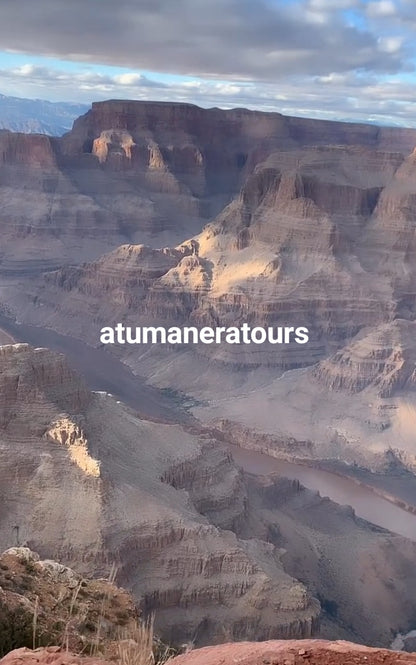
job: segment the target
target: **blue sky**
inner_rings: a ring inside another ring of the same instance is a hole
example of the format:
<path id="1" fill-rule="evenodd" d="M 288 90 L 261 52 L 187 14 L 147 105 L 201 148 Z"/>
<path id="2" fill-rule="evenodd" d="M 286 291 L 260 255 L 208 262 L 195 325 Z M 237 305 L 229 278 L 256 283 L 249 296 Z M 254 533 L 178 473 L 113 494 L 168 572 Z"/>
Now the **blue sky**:
<path id="1" fill-rule="evenodd" d="M 110 98 L 152 99 L 186 101 L 204 106 L 234 107 L 239 106 L 278 111 L 288 114 L 416 126 L 416 104 L 414 100 L 416 49 L 416 0 L 209 0 L 105 0 L 14 0 L 0 5 L 0 36 L 4 51 L 0 52 L 0 93 L 56 101 L 90 102 Z"/>

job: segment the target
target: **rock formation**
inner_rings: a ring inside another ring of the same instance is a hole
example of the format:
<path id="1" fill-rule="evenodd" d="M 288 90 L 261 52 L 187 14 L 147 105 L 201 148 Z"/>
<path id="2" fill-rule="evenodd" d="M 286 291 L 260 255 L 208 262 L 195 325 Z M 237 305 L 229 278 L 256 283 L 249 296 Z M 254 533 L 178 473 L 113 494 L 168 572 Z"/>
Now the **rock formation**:
<path id="1" fill-rule="evenodd" d="M 404 664 L 415 665 L 416 655 L 412 653 L 400 653 L 383 649 L 375 649 L 344 641 L 331 642 L 322 640 L 288 640 L 280 641 L 231 643 L 193 650 L 178 656 L 168 662 L 174 665 L 234 665 L 237 659 L 243 665 L 302 665 L 306 662 L 315 665 L 394 665 Z M 110 661 L 95 658 L 78 656 L 56 647 L 32 650 L 28 649 L 17 649 L 0 660 L 0 665 L 104 665 Z"/>
<path id="2" fill-rule="evenodd" d="M 126 243 L 90 262 L 61 267 L 25 286 L 29 296 L 22 296 L 22 286 L 3 289 L 4 298 L 20 319 L 72 333 L 98 345 L 100 327 L 122 321 L 130 325 L 261 326 L 306 326 L 310 332 L 308 344 L 200 345 L 176 350 L 164 347 L 125 347 L 114 351 L 135 370 L 160 387 L 178 389 L 205 404 L 193 413 L 207 422 L 223 418 L 270 436 L 278 431 L 281 440 L 311 441 L 316 455 L 364 464 L 371 469 L 384 466 L 386 452 L 393 448 L 411 469 L 416 452 L 408 424 L 415 407 L 413 395 L 415 352 L 412 337 L 416 298 L 414 287 L 413 209 L 415 157 L 410 132 L 289 119 L 282 116 L 239 111 L 208 111 L 181 105 L 113 102 L 95 105 L 59 143 L 62 163 L 86 150 L 85 159 L 114 181 L 123 174 L 142 173 L 145 189 L 164 196 L 173 178 L 199 202 L 209 191 L 218 202 L 221 184 L 228 190 L 231 202 L 196 235 L 183 236 L 181 243 L 157 249 L 142 244 Z M 301 394 L 310 408 L 299 410 L 299 401 L 288 396 Z M 204 179 L 200 191 L 190 175 Z M 242 380 L 251 382 L 247 395 Z M 362 391 L 369 406 L 364 409 Z"/>
<path id="3" fill-rule="evenodd" d="M 411 151 L 416 143 L 415 131 L 307 120 L 244 110 L 202 109 L 188 104 L 115 101 L 94 103 L 92 109 L 74 123 L 74 128 L 61 139 L 0 131 L 0 158 L 2 178 L 0 188 L 2 247 L 0 267 L 3 274 L 31 273 L 62 264 L 88 260 L 123 243 L 175 244 L 200 231 L 204 223 L 215 216 L 236 195 L 248 176 L 276 150 L 292 150 L 304 146 L 359 145 L 383 151 L 396 151 L 393 163 Z M 374 189 L 362 201 L 356 200 L 354 205 L 370 207 L 378 191 Z"/>
<path id="4" fill-rule="evenodd" d="M 125 630 L 133 632 L 138 623 L 139 613 L 131 597 L 124 591 L 117 588 L 111 581 L 86 579 L 70 569 L 52 560 L 41 561 L 36 553 L 24 547 L 13 547 L 0 555 L 0 654 L 5 655 L 10 650 L 17 647 L 60 645 L 77 653 L 100 653 L 109 656 L 114 652 L 114 643 L 121 639 Z"/>
<path id="5" fill-rule="evenodd" d="M 320 640 L 292 641 L 272 641 L 261 643 L 226 644 L 219 646 L 200 649 L 178 656 L 172 660 L 172 665 L 228 665 L 233 665 L 236 661 L 242 665 L 264 665 L 268 663 L 275 665 L 302 665 L 306 662 L 312 665 L 356 665 L 360 664 L 375 665 L 397 665 L 401 663 L 416 664 L 416 654 L 407 654 L 384 650 L 368 648 L 348 642 L 327 642 Z"/>
<path id="6" fill-rule="evenodd" d="M 372 470 L 384 482 L 392 468 L 405 475 L 409 495 L 415 492 L 415 322 L 414 220 L 415 131 L 303 120 L 240 110 L 204 110 L 188 105 L 113 101 L 96 104 L 61 140 L 0 133 L 2 228 L 0 265 L 2 309 L 22 321 L 83 338 L 97 347 L 100 327 L 122 321 L 128 325 L 307 326 L 311 340 L 305 345 L 204 345 L 176 350 L 162 346 L 113 348 L 113 353 L 153 385 L 192 397 L 192 413 L 208 426 L 189 427 L 145 421 L 104 394 L 91 394 L 58 356 L 20 345 L 2 347 L 0 354 L 0 472 L 1 484 L 0 545 L 7 547 L 16 524 L 33 549 L 90 573 L 104 574 L 114 560 L 119 566 L 120 582 L 133 592 L 144 612 L 155 612 L 163 636 L 203 644 L 213 640 L 308 636 L 317 629 L 320 596 L 324 632 L 387 645 L 396 632 L 412 631 L 415 546 L 358 521 L 348 510 L 333 511 L 331 504 L 298 489 L 283 500 L 278 486 L 255 485 L 238 472 L 221 439 L 267 448 L 277 456 L 319 460 L 346 466 L 350 474 Z M 356 581 L 356 566 L 378 591 L 373 595 Z M 308 552 L 303 571 L 299 550 Z"/>
<path id="7" fill-rule="evenodd" d="M 416 544 L 358 520 L 350 509 L 341 508 L 289 481 L 275 479 L 258 482 L 239 471 L 221 440 L 221 433 L 196 426 L 167 425 L 140 419 L 130 410 L 105 393 L 90 393 L 60 354 L 23 345 L 1 346 L 0 367 L 0 546 L 3 550 L 18 541 L 37 551 L 43 559 L 54 559 L 89 576 L 106 577 L 115 565 L 117 582 L 132 593 L 144 616 L 156 614 L 156 630 L 166 642 L 176 644 L 190 641 L 200 645 L 227 640 L 311 637 L 317 633 L 321 621 L 324 636 L 346 631 L 346 637 L 387 646 L 397 632 L 412 630 L 411 618 L 414 613 Z M 364 575 L 377 594 L 370 596 L 367 585 L 356 581 Z M 378 563 L 370 575 L 370 562 Z M 369 611 L 374 621 L 365 620 Z M 343 568 L 343 576 L 333 574 Z M 321 598 L 323 614 L 317 599 Z"/>
<path id="8" fill-rule="evenodd" d="M 43 557 L 56 559 L 86 574 L 106 575 L 114 564 L 121 584 L 132 591 L 145 615 L 156 612 L 156 625 L 168 642 L 224 640 L 223 631 L 238 640 L 247 634 L 254 638 L 308 636 L 317 631 L 320 606 L 301 583 L 285 573 L 278 549 L 254 539 L 247 543 L 229 530 L 244 517 L 246 491 L 239 473 L 223 447 L 207 435 L 188 433 L 181 428 L 143 421 L 105 394 L 91 394 L 58 354 L 22 345 L 1 346 L 0 383 L 1 424 L 0 429 L 1 484 L 0 547 L 7 548 L 17 536 Z"/>

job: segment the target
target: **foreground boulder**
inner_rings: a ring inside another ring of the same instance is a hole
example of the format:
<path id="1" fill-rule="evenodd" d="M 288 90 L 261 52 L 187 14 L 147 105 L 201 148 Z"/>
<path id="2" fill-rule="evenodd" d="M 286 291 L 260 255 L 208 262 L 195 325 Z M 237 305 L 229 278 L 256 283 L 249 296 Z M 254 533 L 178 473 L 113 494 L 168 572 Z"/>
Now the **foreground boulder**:
<path id="1" fill-rule="evenodd" d="M 411 654 L 371 648 L 343 641 L 332 642 L 321 640 L 289 640 L 285 641 L 269 641 L 256 643 L 250 642 L 232 643 L 199 649 L 179 656 L 170 661 L 172 665 L 236 665 L 295 665 L 306 664 L 311 665 L 355 665 L 359 664 L 374 665 L 399 665 L 399 663 L 416 664 L 416 653 Z"/>

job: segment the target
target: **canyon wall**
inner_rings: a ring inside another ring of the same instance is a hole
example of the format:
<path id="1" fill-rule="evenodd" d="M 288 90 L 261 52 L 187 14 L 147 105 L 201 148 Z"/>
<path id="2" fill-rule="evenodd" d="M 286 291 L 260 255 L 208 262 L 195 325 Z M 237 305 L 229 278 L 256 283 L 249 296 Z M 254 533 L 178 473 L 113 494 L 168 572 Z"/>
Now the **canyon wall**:
<path id="1" fill-rule="evenodd" d="M 95 104 L 61 140 L 0 133 L 3 209 L 0 225 L 4 232 L 0 267 L 2 309 L 22 321 L 72 334 L 98 346 L 100 328 L 121 321 L 128 325 L 263 326 L 306 326 L 310 332 L 308 344 L 203 344 L 171 348 L 167 345 L 119 346 L 111 350 L 150 383 L 190 395 L 195 415 L 208 423 L 224 419 L 258 435 L 275 437 L 277 453 L 287 454 L 286 441 L 301 455 L 304 442 L 309 442 L 312 458 L 331 458 L 383 471 L 393 453 L 409 469 L 415 468 L 416 450 L 413 435 L 416 413 L 413 330 L 416 309 L 415 272 L 415 131 L 293 118 L 239 109 L 224 111 L 181 104 L 112 101 Z"/>
<path id="2" fill-rule="evenodd" d="M 241 475 L 222 446 L 206 436 L 186 432 L 179 426 L 166 426 L 141 420 L 105 394 L 89 393 L 59 354 L 22 345 L 1 346 L 0 365 L 0 401 L 1 405 L 0 444 L 0 547 L 7 548 L 18 538 L 45 558 L 54 558 L 86 574 L 107 575 L 114 564 L 119 582 L 131 591 L 145 615 L 156 614 L 156 627 L 170 643 L 191 640 L 201 644 L 224 640 L 225 634 L 237 640 L 250 634 L 255 639 L 274 637 L 301 637 L 313 635 L 318 629 L 320 609 L 318 602 L 299 581 L 285 572 L 278 549 L 255 538 L 248 543 L 229 530 L 244 518 L 246 490 Z"/>
<path id="3" fill-rule="evenodd" d="M 195 426 L 169 425 L 146 421 L 105 393 L 90 393 L 60 354 L 23 345 L 1 346 L 0 365 L 0 399 L 2 418 L 0 429 L 0 549 L 20 543 L 38 552 L 42 558 L 54 559 L 85 574 L 104 577 L 115 567 L 118 583 L 132 593 L 144 615 L 155 613 L 157 630 L 168 643 L 191 642 L 198 644 L 246 639 L 303 638 L 318 635 L 342 634 L 374 644 L 386 645 L 398 630 L 411 630 L 414 612 L 416 544 L 356 518 L 351 508 L 340 507 L 286 479 L 257 480 L 240 472 L 221 440 L 221 432 Z"/>

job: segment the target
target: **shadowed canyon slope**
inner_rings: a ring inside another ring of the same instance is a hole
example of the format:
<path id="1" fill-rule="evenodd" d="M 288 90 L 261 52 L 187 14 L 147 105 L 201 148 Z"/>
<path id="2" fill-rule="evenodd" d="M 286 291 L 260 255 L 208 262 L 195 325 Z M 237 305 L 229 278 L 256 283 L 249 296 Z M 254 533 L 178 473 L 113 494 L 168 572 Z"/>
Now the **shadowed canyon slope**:
<path id="1" fill-rule="evenodd" d="M 156 612 L 156 630 L 169 642 L 192 640 L 198 644 L 244 639 L 300 638 L 315 635 L 319 629 L 329 638 L 339 635 L 378 645 L 389 645 L 397 632 L 411 630 L 416 608 L 416 544 L 357 518 L 349 507 L 341 507 L 285 478 L 256 479 L 239 471 L 222 443 L 210 431 L 145 421 L 105 393 L 91 393 L 61 355 L 22 344 L 0 346 L 0 549 L 13 545 L 18 525 L 18 538 L 45 558 L 53 558 L 86 574 L 103 575 L 116 563 L 118 583 L 132 592 L 144 613 Z"/>
<path id="2" fill-rule="evenodd" d="M 53 328 L 98 345 L 100 327 L 123 321 L 131 325 L 268 325 L 307 326 L 310 332 L 308 344 L 268 345 L 203 345 L 181 348 L 124 346 L 111 349 L 152 384 L 185 393 L 200 402 L 193 413 L 206 422 L 223 420 L 252 432 L 251 442 L 263 434 L 274 436 L 274 454 L 288 456 L 287 441 L 299 441 L 298 457 L 328 458 L 360 464 L 374 470 L 389 470 L 392 462 L 415 469 L 415 346 L 413 330 L 416 311 L 415 263 L 416 131 L 291 118 L 239 109 L 224 111 L 181 104 L 112 101 L 95 104 L 62 139 L 0 133 L 2 214 L 1 298 L 4 309 L 24 322 Z"/>
<path id="3" fill-rule="evenodd" d="M 318 624 L 319 604 L 302 585 L 284 571 L 279 551 L 259 540 L 242 541 L 228 529 L 243 518 L 245 489 L 241 476 L 224 449 L 210 437 L 184 431 L 181 427 L 161 425 L 141 420 L 106 394 L 90 393 L 60 355 L 41 349 L 32 349 L 26 345 L 0 346 L 1 492 L 0 544 L 3 549 L 12 543 L 15 524 L 19 526 L 19 537 L 45 557 L 55 558 L 86 573 L 107 574 L 113 563 L 118 566 L 118 580 L 133 592 L 145 613 L 156 611 L 159 628 L 170 641 L 196 639 L 202 643 L 212 640 L 221 641 L 224 629 L 236 639 L 248 633 L 254 637 L 311 635 Z"/>

